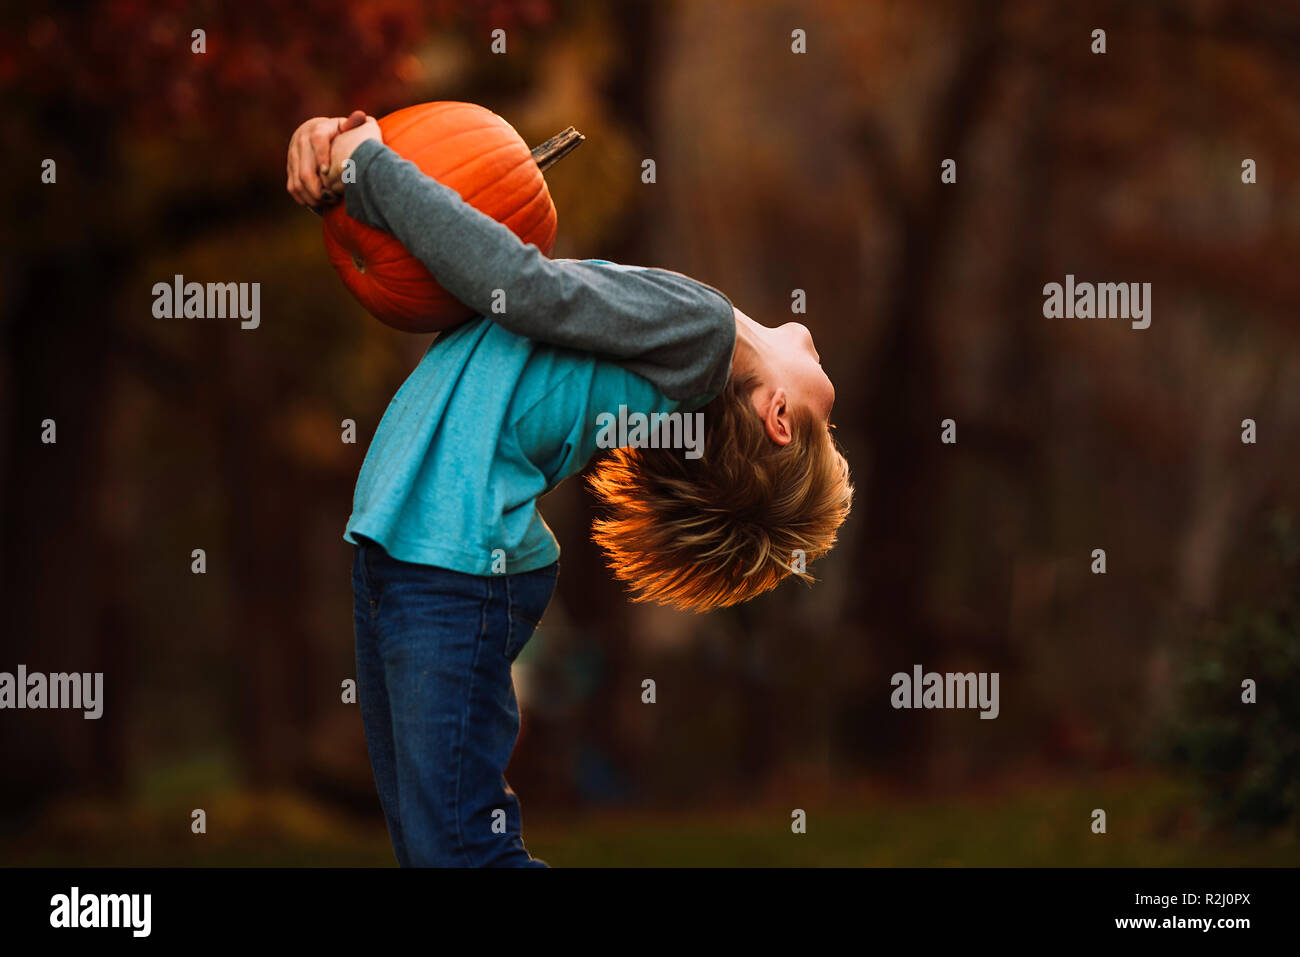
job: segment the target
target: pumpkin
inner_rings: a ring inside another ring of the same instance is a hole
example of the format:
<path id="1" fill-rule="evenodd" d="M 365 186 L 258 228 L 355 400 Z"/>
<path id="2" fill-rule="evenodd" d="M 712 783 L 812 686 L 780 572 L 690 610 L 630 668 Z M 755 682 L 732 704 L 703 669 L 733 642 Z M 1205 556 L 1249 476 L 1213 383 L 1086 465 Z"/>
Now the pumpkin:
<path id="1" fill-rule="evenodd" d="M 384 143 L 435 180 L 455 190 L 474 207 L 512 229 L 522 240 L 549 254 L 557 235 L 557 217 L 542 170 L 582 142 L 582 136 L 571 127 L 531 152 L 515 129 L 499 115 L 473 103 L 442 101 L 413 105 L 379 119 Z M 349 218 L 343 203 L 337 203 L 323 214 L 323 236 L 329 260 L 353 295 L 381 322 L 403 331 L 423 333 L 447 330 L 476 314 L 440 287 L 430 272 L 391 235 Z"/>

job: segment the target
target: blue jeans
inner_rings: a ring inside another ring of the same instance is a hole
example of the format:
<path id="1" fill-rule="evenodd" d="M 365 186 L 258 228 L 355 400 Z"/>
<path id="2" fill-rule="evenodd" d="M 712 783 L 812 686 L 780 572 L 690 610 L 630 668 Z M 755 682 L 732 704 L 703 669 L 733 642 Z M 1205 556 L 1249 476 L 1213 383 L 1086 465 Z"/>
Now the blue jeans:
<path id="1" fill-rule="evenodd" d="M 375 781 L 396 857 L 401 866 L 548 866 L 528 853 L 522 841 L 519 802 L 503 776 L 519 733 L 519 715 L 510 666 L 534 632 L 554 590 L 559 564 L 515 575 L 477 576 L 394 559 L 373 541 L 356 546 L 353 570 L 354 614 L 359 702 Z"/>

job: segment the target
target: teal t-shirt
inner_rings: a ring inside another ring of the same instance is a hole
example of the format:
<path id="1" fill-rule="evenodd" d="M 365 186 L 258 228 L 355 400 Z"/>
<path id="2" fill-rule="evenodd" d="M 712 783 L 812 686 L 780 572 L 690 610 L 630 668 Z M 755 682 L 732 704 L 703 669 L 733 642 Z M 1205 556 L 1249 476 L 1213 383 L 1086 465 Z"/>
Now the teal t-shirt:
<path id="1" fill-rule="evenodd" d="M 478 317 L 438 338 L 392 400 L 374 436 L 359 477 L 345 539 L 356 544 L 361 535 L 376 542 L 397 559 L 480 575 L 524 572 L 546 566 L 557 559 L 560 549 L 537 509 L 538 498 L 586 465 L 597 451 L 600 415 L 694 411 L 724 389 L 729 378 L 735 343 L 734 307 L 719 290 L 671 270 L 591 260 L 553 260 L 379 142 L 369 139 L 353 151 L 356 178 L 344 191 L 349 216 L 394 235 L 458 301 L 475 310 Z"/>
<path id="2" fill-rule="evenodd" d="M 671 400 L 642 376 L 588 353 L 549 346 L 513 333 L 480 316 L 437 339 L 391 401 L 368 450 L 358 481 L 345 539 L 355 544 L 359 535 L 377 542 L 394 558 L 482 576 L 503 571 L 515 574 L 543 567 L 557 560 L 560 547 L 536 507 L 539 497 L 581 470 L 597 452 L 597 416 L 604 412 L 669 412 L 696 407 L 709 396 L 686 402 Z"/>

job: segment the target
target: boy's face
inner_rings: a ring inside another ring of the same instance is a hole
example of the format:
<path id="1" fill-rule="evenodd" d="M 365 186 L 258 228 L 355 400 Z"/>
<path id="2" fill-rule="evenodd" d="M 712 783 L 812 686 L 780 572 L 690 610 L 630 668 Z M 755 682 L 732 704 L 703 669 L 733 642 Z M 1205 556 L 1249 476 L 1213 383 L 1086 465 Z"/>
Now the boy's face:
<path id="1" fill-rule="evenodd" d="M 774 347 L 770 360 L 775 380 L 784 384 L 790 403 L 805 408 L 823 422 L 828 421 L 835 398 L 835 391 L 833 385 L 821 366 L 819 356 L 808 327 L 796 322 L 790 322 L 769 331 Z"/>
<path id="2" fill-rule="evenodd" d="M 737 345 L 733 360 L 733 374 L 753 375 L 759 381 L 750 397 L 770 439 L 778 445 L 787 445 L 794 436 L 796 420 L 810 418 L 824 426 L 828 424 L 835 397 L 834 387 L 821 366 L 820 358 L 807 327 L 797 322 L 789 322 L 777 327 L 768 327 L 756 322 L 736 308 Z"/>

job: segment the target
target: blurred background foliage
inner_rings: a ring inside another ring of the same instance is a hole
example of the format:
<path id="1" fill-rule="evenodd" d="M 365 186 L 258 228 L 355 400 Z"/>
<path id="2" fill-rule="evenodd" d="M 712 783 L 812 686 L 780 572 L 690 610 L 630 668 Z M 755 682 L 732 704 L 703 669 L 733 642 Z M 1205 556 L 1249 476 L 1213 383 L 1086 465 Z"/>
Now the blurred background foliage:
<path id="1" fill-rule="evenodd" d="M 105 671 L 104 719 L 57 712 L 5 713 L 0 738 L 0 862 L 391 863 L 355 707 L 340 704 L 340 683 L 353 674 L 349 547 L 340 539 L 366 442 L 429 339 L 395 333 L 363 314 L 325 262 L 317 221 L 282 192 L 286 141 L 305 117 L 468 99 L 501 112 L 533 144 L 572 123 L 588 141 L 547 176 L 561 218 L 557 254 L 672 267 L 719 287 L 760 322 L 785 322 L 796 287 L 838 393 L 835 420 L 859 487 L 855 511 L 812 590 L 794 582 L 746 607 L 701 618 L 628 604 L 587 539 L 592 503 L 576 481 L 543 502 L 564 551 L 558 596 L 515 669 L 525 723 L 509 776 L 524 803 L 529 849 L 555 863 L 1027 864 L 1297 862 L 1295 522 L 1300 411 L 1300 62 L 1300 4 L 1200 2 L 779 2 L 264 0 L 255 9 L 214 2 L 94 0 L 14 6 L 0 13 L 1 169 L 11 189 L 1 218 L 0 563 L 7 613 L 1 669 Z M 1001 673 L 1001 717 L 890 709 L 888 676 L 913 666 Z M 262 327 L 153 319 L 151 285 L 174 276 L 262 283 Z M 1084 280 L 1153 282 L 1153 325 L 1042 319 L 1042 285 L 1069 272 Z M 208 809 L 209 836 L 189 835 L 193 807 Z M 791 809 L 810 811 L 809 835 L 790 835 Z M 939 420 L 958 421 L 958 445 L 938 444 Z M 1109 835 L 1088 832 L 1092 808 L 1108 809 Z M 1244 677 L 1259 682 L 1259 705 L 1239 704 Z M 357 420 L 360 444 L 338 442 L 343 418 Z M 190 574 L 191 549 L 207 549 L 208 574 Z M 939 162 L 957 159 L 958 184 L 940 184 Z M 643 678 L 658 681 L 659 704 L 639 703 Z M 1259 422 L 1259 444 L 1240 443 L 1244 417 Z M 58 422 L 58 445 L 39 443 L 44 418 Z M 1107 549 L 1108 574 L 1089 573 L 1095 547 Z M 1095 27 L 1108 30 L 1107 55 L 1089 52 Z M 43 159 L 57 161 L 57 186 L 39 183 Z M 1243 158 L 1258 162 L 1259 184 L 1240 182 Z M 507 30 L 507 55 L 489 52 L 494 28 Z M 789 52 L 794 28 L 807 31 L 808 54 Z M 644 157 L 656 159 L 658 183 L 640 183 Z M 206 30 L 207 53 L 190 53 L 192 29 Z"/>
<path id="2" fill-rule="evenodd" d="M 1271 695 L 1244 709 L 1245 688 L 1231 688 L 1231 678 L 1248 675 L 1257 685 L 1275 688 L 1293 686 L 1300 669 L 1300 547 L 1300 528 L 1293 513 L 1279 513 L 1267 552 L 1274 562 L 1255 602 L 1240 604 L 1228 620 L 1209 625 L 1182 661 L 1180 720 L 1173 725 L 1172 757 L 1195 772 L 1207 796 L 1205 815 L 1230 823 L 1239 831 L 1264 833 L 1283 826 L 1294 832 L 1300 813 L 1300 695 Z"/>

